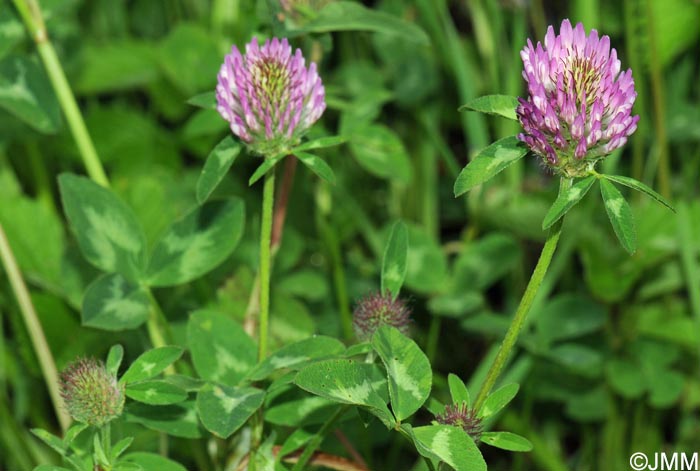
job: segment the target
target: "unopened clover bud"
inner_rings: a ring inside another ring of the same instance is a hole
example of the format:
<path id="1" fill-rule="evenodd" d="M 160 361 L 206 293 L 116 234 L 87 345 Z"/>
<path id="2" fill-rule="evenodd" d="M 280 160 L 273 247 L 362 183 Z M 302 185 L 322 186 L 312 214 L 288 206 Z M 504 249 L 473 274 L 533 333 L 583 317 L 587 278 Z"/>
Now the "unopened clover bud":
<path id="1" fill-rule="evenodd" d="M 411 311 L 403 300 L 399 299 L 393 299 L 390 293 L 383 294 L 377 293 L 372 293 L 359 301 L 356 306 L 353 313 L 353 324 L 357 337 L 361 340 L 368 340 L 383 325 L 391 326 L 396 328 L 404 334 L 408 334 L 408 330 L 411 320 L 410 316 Z"/>
<path id="2" fill-rule="evenodd" d="M 462 428 L 476 443 L 480 440 L 483 429 L 482 422 L 476 411 L 464 403 L 447 405 L 446 404 L 444 412 L 435 416 L 436 421 L 441 424 L 456 426 Z"/>
<path id="3" fill-rule="evenodd" d="M 102 362 L 91 358 L 77 360 L 67 366 L 60 376 L 60 392 L 70 416 L 76 421 L 100 427 L 122 414 L 125 398 L 124 391 L 118 384 L 116 376 L 109 373 Z"/>

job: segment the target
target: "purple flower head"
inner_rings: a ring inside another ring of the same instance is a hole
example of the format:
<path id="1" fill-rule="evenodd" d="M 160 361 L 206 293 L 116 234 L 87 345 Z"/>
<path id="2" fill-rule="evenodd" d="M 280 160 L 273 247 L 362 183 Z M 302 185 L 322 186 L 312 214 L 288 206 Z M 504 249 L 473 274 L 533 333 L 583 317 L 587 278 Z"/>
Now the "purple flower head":
<path id="1" fill-rule="evenodd" d="M 587 37 L 582 23 L 578 23 L 573 30 L 569 20 L 563 20 L 559 35 L 555 35 L 553 27 L 549 26 L 543 46 L 539 41 L 535 47 L 528 38 L 527 46 L 520 52 L 524 67 L 523 76 L 527 83 L 529 96 L 525 99 L 520 98 L 516 112 L 525 132 L 517 136 L 535 153 L 543 157 L 546 164 L 556 172 L 567 177 L 584 176 L 600 159 L 626 143 L 628 137 L 636 130 L 639 115 L 632 116 L 631 112 L 636 96 L 631 70 L 620 73 L 621 65 L 615 49 L 611 49 L 608 35 L 598 38 L 598 32 L 593 29 Z"/>
<path id="2" fill-rule="evenodd" d="M 241 54 L 237 47 L 233 46 L 230 54 L 226 55 L 218 76 L 216 92 L 218 113 L 230 123 L 231 131 L 248 145 L 253 152 L 266 156 L 281 154 L 298 143 L 301 137 L 320 117 L 325 109 L 325 90 L 313 62 L 306 68 L 304 57 L 298 48 L 294 54 L 286 39 L 267 40 L 262 48 L 255 37 L 246 47 L 245 54 Z"/>

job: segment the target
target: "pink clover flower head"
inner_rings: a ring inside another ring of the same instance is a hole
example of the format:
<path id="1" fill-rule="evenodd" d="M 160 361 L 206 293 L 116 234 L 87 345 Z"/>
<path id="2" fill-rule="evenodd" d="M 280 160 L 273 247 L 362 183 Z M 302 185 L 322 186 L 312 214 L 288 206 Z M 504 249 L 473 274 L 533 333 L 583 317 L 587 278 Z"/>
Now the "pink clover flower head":
<path id="1" fill-rule="evenodd" d="M 583 176 L 601 159 L 626 143 L 628 137 L 636 130 L 639 116 L 630 114 L 637 95 L 631 70 L 620 73 L 621 65 L 607 35 L 600 37 L 594 28 L 587 37 L 581 22 L 574 29 L 567 18 L 561 23 L 560 34 L 556 35 L 552 26 L 548 27 L 543 46 L 539 41 L 535 47 L 530 39 L 520 54 L 524 65 L 523 76 L 527 83 L 528 99 L 520 98 L 516 113 L 524 131 L 517 136 L 556 173 L 569 178 Z"/>
<path id="2" fill-rule="evenodd" d="M 255 37 L 245 48 L 245 54 L 241 54 L 237 47 L 233 46 L 230 54 L 226 55 L 217 77 L 218 83 L 216 88 L 217 110 L 225 120 L 229 122 L 231 131 L 249 146 L 253 152 L 269 157 L 283 153 L 299 143 L 301 137 L 320 117 L 326 108 L 325 91 L 315 63 L 310 63 L 307 68 L 300 48 L 294 52 L 286 39 L 267 40 L 261 47 Z"/>

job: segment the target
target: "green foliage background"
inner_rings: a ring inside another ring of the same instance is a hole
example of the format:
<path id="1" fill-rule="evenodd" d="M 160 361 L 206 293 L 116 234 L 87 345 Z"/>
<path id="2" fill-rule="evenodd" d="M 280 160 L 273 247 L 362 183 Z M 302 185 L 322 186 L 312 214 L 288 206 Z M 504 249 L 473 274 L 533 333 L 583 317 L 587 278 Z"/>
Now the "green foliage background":
<path id="1" fill-rule="evenodd" d="M 638 251 L 631 257 L 617 243 L 599 198 L 588 196 L 567 216 L 559 249 L 503 382 L 522 385 L 514 402 L 491 423 L 529 438 L 535 449 L 523 455 L 484 449 L 490 470 L 624 470 L 632 452 L 700 450 L 700 198 L 700 88 L 700 5 L 693 0 L 553 1 L 481 0 L 389 0 L 365 3 L 387 16 L 373 23 L 347 17 L 335 24 L 282 16 L 276 1 L 214 0 L 43 0 L 48 29 L 115 192 L 134 212 L 149 251 L 173 222 L 196 206 L 197 181 L 206 156 L 230 131 L 214 109 L 191 107 L 186 100 L 214 88 L 219 65 L 231 46 L 296 29 L 292 42 L 318 63 L 327 92 L 328 111 L 310 135 L 341 134 L 349 144 L 317 152 L 335 170 L 336 185 L 324 183 L 301 165 L 296 176 L 282 245 L 275 262 L 272 283 L 272 348 L 318 333 L 353 340 L 340 321 L 355 301 L 378 287 L 385 243 L 397 218 L 406 222 L 409 245 L 404 292 L 413 310 L 412 336 L 431 360 L 434 377 L 432 397 L 448 402 L 447 373 L 455 373 L 476 391 L 524 289 L 545 235 L 541 223 L 556 194 L 556 184 L 532 156 L 522 160 L 464 198 L 455 199 L 451 191 L 459 170 L 487 144 L 518 132 L 517 122 L 458 110 L 460 105 L 482 94 L 523 95 L 519 52 L 527 38 L 543 38 L 546 26 L 568 18 L 609 35 L 625 68 L 632 67 L 638 94 L 639 129 L 624 149 L 604 161 L 604 171 L 641 179 L 674 202 L 678 216 L 640 195 L 628 193 L 637 224 Z M 108 332 L 81 325 L 81 305 L 87 286 L 101 274 L 84 260 L 65 220 L 56 177 L 63 172 L 83 173 L 79 157 L 34 46 L 9 0 L 0 1 L 0 219 L 25 277 L 59 369 L 79 355 L 104 358 L 110 345 L 122 343 L 129 363 L 150 345 L 140 330 Z M 232 255 L 203 277 L 167 278 L 155 291 L 176 344 L 187 345 L 187 321 L 198 308 L 221 312 L 242 323 L 257 269 L 260 185 L 247 186 L 260 161 L 243 153 L 212 196 L 246 203 L 245 228 Z M 27 430 L 34 427 L 58 430 L 30 342 L 10 288 L 2 276 L 0 283 L 0 470 L 23 470 L 57 459 Z M 354 418 L 339 425 L 373 470 L 412 469 L 418 456 L 408 441 L 391 435 L 376 420 L 367 430 Z M 214 469 L 203 454 L 206 438 L 170 442 L 170 456 L 190 469 Z M 115 433 L 135 436 L 134 449 L 158 451 L 159 435 L 132 422 L 120 423 Z M 270 410 L 283 434 L 290 412 Z M 345 454 L 339 442 L 330 438 L 323 446 L 330 453 Z M 433 418 L 425 414 L 414 421 L 425 426 Z"/>

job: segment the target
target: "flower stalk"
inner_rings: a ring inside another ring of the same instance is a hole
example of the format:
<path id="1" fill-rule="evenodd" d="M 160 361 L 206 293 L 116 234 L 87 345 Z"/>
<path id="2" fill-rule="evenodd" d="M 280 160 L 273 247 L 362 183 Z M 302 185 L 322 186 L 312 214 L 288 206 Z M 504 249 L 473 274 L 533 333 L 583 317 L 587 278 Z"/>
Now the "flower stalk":
<path id="1" fill-rule="evenodd" d="M 502 343 L 474 403 L 474 410 L 479 411 L 499 377 L 517 340 L 535 298 L 547 272 L 560 237 L 564 216 L 550 227 L 545 243 L 535 268 Z M 572 180 L 563 177 L 560 181 L 559 193 L 560 195 L 571 186 Z"/>
<path id="2" fill-rule="evenodd" d="M 275 172 L 273 167 L 265 176 L 264 180 L 261 223 L 260 246 L 260 265 L 259 269 L 260 277 L 260 305 L 259 328 L 259 345 L 258 358 L 260 362 L 266 358 L 268 349 L 269 318 L 270 310 L 270 287 L 271 265 L 271 242 L 274 198 Z"/>

